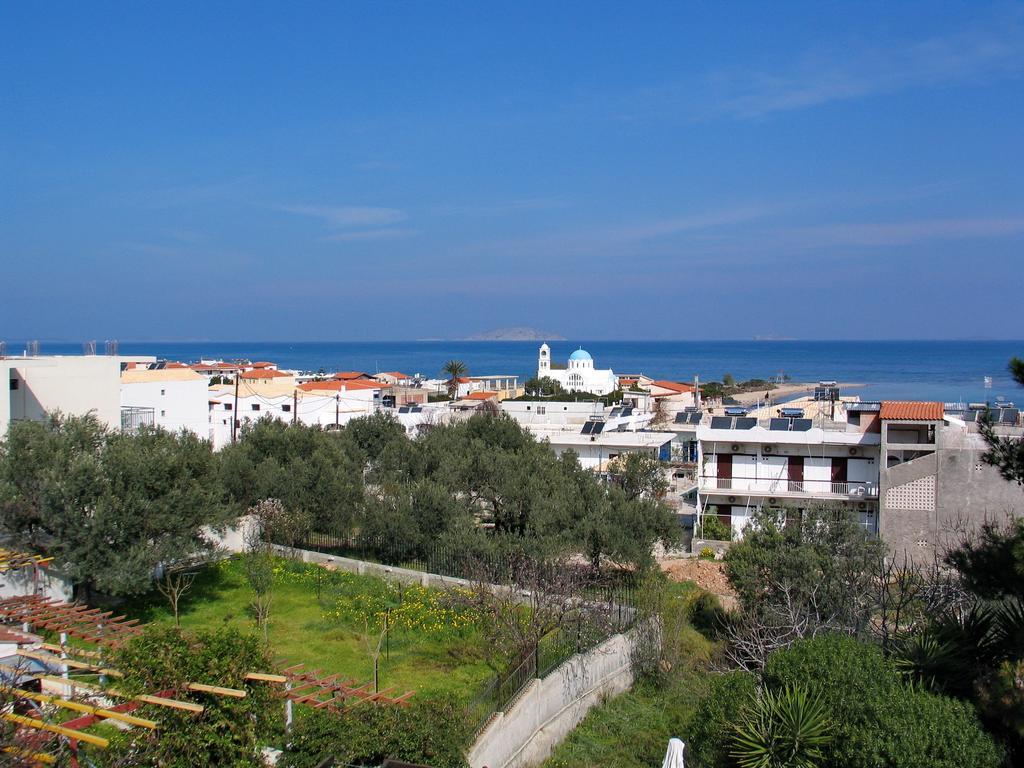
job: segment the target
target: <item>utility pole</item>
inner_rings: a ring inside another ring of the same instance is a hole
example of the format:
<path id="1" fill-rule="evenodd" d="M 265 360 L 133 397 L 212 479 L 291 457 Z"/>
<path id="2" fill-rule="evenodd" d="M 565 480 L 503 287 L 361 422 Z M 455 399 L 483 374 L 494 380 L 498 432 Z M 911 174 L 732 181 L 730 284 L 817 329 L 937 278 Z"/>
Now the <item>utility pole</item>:
<path id="1" fill-rule="evenodd" d="M 293 408 L 292 406 L 293 418 L 292 422 L 294 426 L 297 422 L 297 405 L 298 401 L 297 394 L 297 388 L 293 390 Z"/>
<path id="2" fill-rule="evenodd" d="M 240 381 L 240 370 L 235 373 L 234 401 L 232 419 L 232 443 L 236 442 L 238 419 L 239 379 Z"/>
<path id="3" fill-rule="evenodd" d="M 335 426 L 337 427 L 339 426 L 340 408 L 340 395 L 336 395 L 336 407 L 335 422 Z"/>

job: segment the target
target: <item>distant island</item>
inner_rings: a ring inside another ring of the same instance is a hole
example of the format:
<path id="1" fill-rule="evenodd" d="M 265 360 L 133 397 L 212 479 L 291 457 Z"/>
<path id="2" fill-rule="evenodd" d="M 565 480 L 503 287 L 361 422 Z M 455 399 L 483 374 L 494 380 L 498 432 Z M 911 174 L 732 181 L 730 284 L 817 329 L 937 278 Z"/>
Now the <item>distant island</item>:
<path id="1" fill-rule="evenodd" d="M 492 330 L 465 337 L 457 340 L 466 341 L 564 341 L 565 337 L 552 333 L 527 327 L 511 327 Z"/>

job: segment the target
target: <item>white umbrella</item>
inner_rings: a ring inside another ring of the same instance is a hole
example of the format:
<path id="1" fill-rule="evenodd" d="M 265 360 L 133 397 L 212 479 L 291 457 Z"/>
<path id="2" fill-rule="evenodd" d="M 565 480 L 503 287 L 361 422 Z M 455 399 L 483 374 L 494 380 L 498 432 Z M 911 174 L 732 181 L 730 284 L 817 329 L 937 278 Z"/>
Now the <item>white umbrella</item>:
<path id="1" fill-rule="evenodd" d="M 685 768 L 684 763 L 684 742 L 677 738 L 671 738 L 669 742 L 667 751 L 661 768 Z"/>

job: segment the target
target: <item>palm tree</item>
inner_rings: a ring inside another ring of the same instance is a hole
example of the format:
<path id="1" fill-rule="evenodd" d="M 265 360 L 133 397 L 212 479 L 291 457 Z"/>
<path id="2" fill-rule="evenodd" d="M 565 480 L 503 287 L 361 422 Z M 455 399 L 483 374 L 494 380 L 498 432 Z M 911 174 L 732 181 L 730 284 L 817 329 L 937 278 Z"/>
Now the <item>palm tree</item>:
<path id="1" fill-rule="evenodd" d="M 445 363 L 442 372 L 449 375 L 449 379 L 447 385 L 449 397 L 454 400 L 458 391 L 459 378 L 465 375 L 469 371 L 462 361 L 453 359 Z"/>

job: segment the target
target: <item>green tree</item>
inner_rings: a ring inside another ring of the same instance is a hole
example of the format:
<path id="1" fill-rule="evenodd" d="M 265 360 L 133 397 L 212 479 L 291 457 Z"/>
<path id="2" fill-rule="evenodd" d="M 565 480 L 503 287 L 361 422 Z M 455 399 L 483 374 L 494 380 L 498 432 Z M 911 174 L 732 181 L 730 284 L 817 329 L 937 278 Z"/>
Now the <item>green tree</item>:
<path id="1" fill-rule="evenodd" d="M 383 412 L 377 413 L 350 421 L 345 427 L 344 435 L 356 448 L 364 466 L 369 467 L 376 463 L 383 453 L 394 444 L 408 442 L 404 427 L 390 414 Z"/>
<path id="2" fill-rule="evenodd" d="M 724 373 L 722 381 L 723 386 L 731 388 L 735 387 L 736 383 L 735 379 L 731 373 Z"/>
<path id="3" fill-rule="evenodd" d="M 987 417 L 980 424 L 980 431 L 989 446 L 988 450 L 982 457 L 985 462 L 998 468 L 1004 479 L 1024 485 L 1024 438 L 998 435 L 994 426 Z M 1024 386 L 1024 360 L 1015 357 L 1010 360 L 1008 367 L 1012 377 L 1019 385 Z"/>
<path id="4" fill-rule="evenodd" d="M 462 361 L 453 359 L 446 362 L 442 369 L 442 373 L 447 374 L 449 378 L 447 384 L 448 393 L 450 399 L 455 399 L 458 391 L 459 379 L 467 374 L 468 369 Z"/>
<path id="5" fill-rule="evenodd" d="M 659 500 L 663 498 L 668 491 L 669 485 L 665 475 L 665 464 L 652 455 L 630 452 L 619 457 L 611 463 L 610 469 L 613 479 L 630 499 L 645 498 Z"/>
<path id="6" fill-rule="evenodd" d="M 92 416 L 66 418 L 55 415 L 43 422 L 20 422 L 12 425 L 7 440 L 0 448 L 0 528 L 20 547 L 43 550 L 56 558 L 56 564 L 88 595 L 95 589 L 122 596 L 149 591 L 157 564 L 179 562 L 209 548 L 202 528 L 225 522 L 226 516 L 217 479 L 217 461 L 208 443 L 186 431 L 175 435 L 160 429 L 143 428 L 137 433 L 109 432 Z"/>
<path id="7" fill-rule="evenodd" d="M 561 383 L 548 376 L 542 377 L 538 377 L 534 376 L 526 381 L 524 385 L 525 395 L 555 397 L 565 394 Z"/>
<path id="8" fill-rule="evenodd" d="M 341 435 L 323 430 L 320 426 L 289 425 L 273 418 L 265 418 L 243 427 L 240 440 L 220 451 L 220 477 L 223 485 L 238 514 L 266 497 L 279 499 L 287 510 L 307 516 L 315 530 L 334 532 L 350 530 L 355 521 L 363 496 L 361 457 L 355 444 Z"/>

